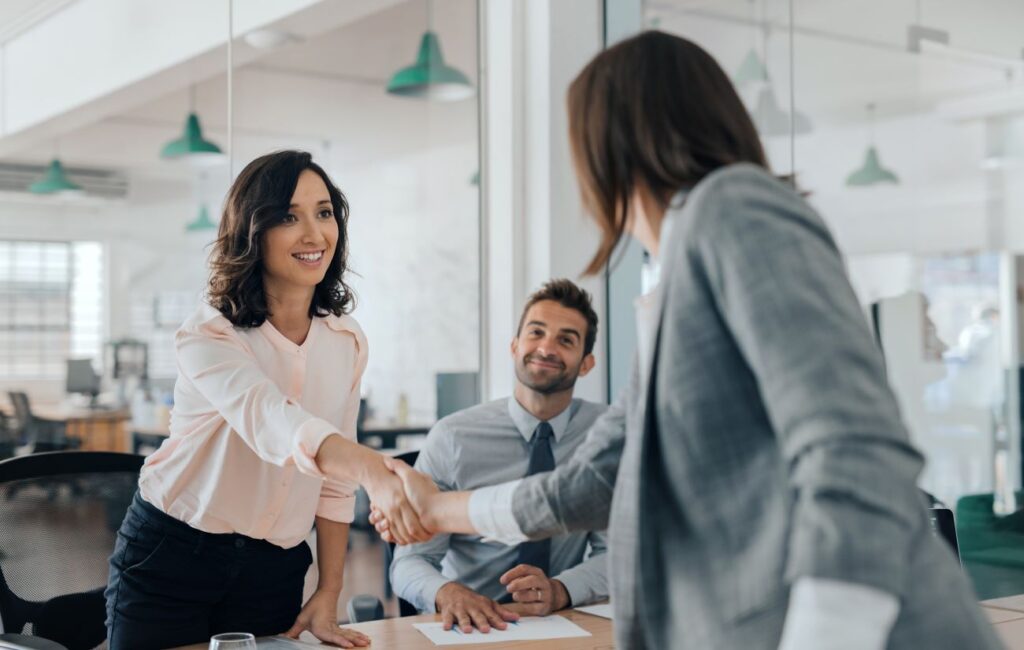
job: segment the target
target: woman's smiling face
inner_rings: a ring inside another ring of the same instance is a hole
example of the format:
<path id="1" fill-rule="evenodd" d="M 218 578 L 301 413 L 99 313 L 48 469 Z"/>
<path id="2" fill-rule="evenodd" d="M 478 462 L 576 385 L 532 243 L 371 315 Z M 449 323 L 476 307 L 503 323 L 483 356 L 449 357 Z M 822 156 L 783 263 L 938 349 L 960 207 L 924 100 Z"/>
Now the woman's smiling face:
<path id="1" fill-rule="evenodd" d="M 307 168 L 300 174 L 290 204 L 288 215 L 277 225 L 269 229 L 264 235 L 263 258 L 264 283 L 268 293 L 276 294 L 300 287 L 309 291 L 322 281 L 335 253 L 339 230 L 329 192 L 324 182 L 316 172 Z"/>

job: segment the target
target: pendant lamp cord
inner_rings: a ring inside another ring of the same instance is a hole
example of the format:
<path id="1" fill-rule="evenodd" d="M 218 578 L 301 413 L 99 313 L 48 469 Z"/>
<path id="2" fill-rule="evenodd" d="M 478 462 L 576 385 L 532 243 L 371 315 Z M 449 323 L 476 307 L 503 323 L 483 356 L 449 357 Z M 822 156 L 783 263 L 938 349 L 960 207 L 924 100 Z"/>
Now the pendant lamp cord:
<path id="1" fill-rule="evenodd" d="M 234 181 L 234 154 L 233 131 L 233 0 L 227 0 L 228 12 L 227 69 L 227 139 L 229 183 Z"/>
<path id="2" fill-rule="evenodd" d="M 796 119 L 795 96 L 795 66 L 794 33 L 795 29 L 794 14 L 794 4 L 793 0 L 789 0 L 788 4 L 789 16 L 789 44 L 790 48 L 789 57 L 790 89 L 790 156 L 791 174 L 795 182 L 796 175 L 795 154 L 795 142 L 796 130 L 795 125 Z"/>
<path id="3" fill-rule="evenodd" d="M 874 130 L 875 122 L 875 111 L 876 107 L 874 102 L 867 104 L 868 120 L 868 124 L 869 146 L 874 146 L 875 142 L 875 134 Z"/>

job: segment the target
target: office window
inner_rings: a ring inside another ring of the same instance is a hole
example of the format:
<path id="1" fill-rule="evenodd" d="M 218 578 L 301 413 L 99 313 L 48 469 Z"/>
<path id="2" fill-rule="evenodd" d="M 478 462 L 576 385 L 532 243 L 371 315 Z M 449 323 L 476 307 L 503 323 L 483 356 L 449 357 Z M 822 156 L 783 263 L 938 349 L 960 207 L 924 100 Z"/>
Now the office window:
<path id="1" fill-rule="evenodd" d="M 0 376 L 10 379 L 60 379 L 64 377 L 66 359 L 70 357 L 95 358 L 100 354 L 104 328 L 103 248 L 98 242 L 0 241 Z"/>
<path id="2" fill-rule="evenodd" d="M 174 379 L 177 374 L 176 357 L 174 345 L 174 335 L 184 320 L 196 310 L 200 300 L 199 294 L 194 291 L 172 290 L 161 290 L 150 292 L 138 292 L 132 296 L 131 329 L 133 338 L 143 341 L 148 345 L 149 377 L 153 379 Z"/>

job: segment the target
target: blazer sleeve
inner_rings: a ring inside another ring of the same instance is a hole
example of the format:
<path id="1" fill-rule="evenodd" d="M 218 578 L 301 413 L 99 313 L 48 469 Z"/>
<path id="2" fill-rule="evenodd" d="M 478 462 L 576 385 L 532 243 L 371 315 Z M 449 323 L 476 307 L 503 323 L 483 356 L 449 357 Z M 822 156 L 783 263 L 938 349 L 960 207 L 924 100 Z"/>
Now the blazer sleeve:
<path id="1" fill-rule="evenodd" d="M 824 223 L 796 193 L 764 172 L 745 169 L 705 181 L 707 186 L 687 213 L 695 215 L 688 237 L 675 240 L 699 275 L 703 274 L 716 307 L 758 383 L 763 403 L 786 465 L 794 500 L 786 568 L 787 582 L 809 575 L 862 584 L 896 594 L 902 593 L 914 537 L 928 521 L 916 480 L 924 461 L 910 443 L 886 378 L 883 361 L 845 273 L 841 257 Z"/>
<path id="2" fill-rule="evenodd" d="M 577 449 L 570 461 L 547 473 L 538 474 L 522 479 L 512 496 L 513 514 L 519 527 L 528 538 L 539 539 L 574 531 L 607 529 L 616 477 L 625 441 L 625 410 L 636 390 L 638 375 L 637 365 L 634 361 L 631 381 L 611 406 L 592 424 L 585 440 Z"/>

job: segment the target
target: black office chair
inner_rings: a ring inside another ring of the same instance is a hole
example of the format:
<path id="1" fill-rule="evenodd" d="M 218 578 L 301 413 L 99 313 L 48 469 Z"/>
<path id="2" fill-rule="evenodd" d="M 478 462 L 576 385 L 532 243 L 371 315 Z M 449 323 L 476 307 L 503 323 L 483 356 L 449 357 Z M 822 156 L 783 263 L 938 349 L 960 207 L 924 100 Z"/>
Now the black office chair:
<path id="1" fill-rule="evenodd" d="M 9 417 L 4 413 L 0 411 L 0 460 L 13 457 L 20 446 L 19 431 L 15 428 L 13 419 Z"/>
<path id="2" fill-rule="evenodd" d="M 384 615 L 383 605 L 379 598 L 370 594 L 359 594 L 350 599 L 347 606 L 347 610 L 351 623 L 359 623 L 382 619 Z M 389 599 L 393 594 L 389 573 L 394 553 L 394 544 L 388 542 L 384 547 L 384 590 L 385 598 Z M 400 617 L 414 616 L 419 613 L 413 605 L 403 599 L 398 599 Z M 394 456 L 413 467 L 418 457 L 419 451 L 411 451 Z"/>
<path id="3" fill-rule="evenodd" d="M 135 491 L 144 457 L 130 454 L 68 451 L 32 454 L 0 461 L 0 540 L 0 619 L 6 632 L 51 640 L 71 650 L 91 650 L 106 639 L 104 590 L 108 573 L 108 558 L 113 549 L 117 531 Z"/>
<path id="4" fill-rule="evenodd" d="M 66 437 L 66 425 L 63 421 L 49 420 L 35 416 L 32 411 L 27 393 L 16 391 L 12 391 L 7 394 L 13 410 L 13 428 L 23 445 L 24 453 L 31 453 L 70 450 L 78 448 L 81 444 L 79 440 Z"/>

